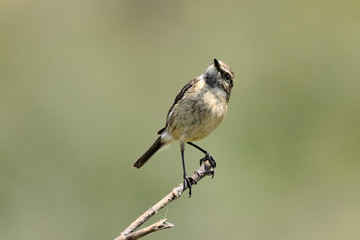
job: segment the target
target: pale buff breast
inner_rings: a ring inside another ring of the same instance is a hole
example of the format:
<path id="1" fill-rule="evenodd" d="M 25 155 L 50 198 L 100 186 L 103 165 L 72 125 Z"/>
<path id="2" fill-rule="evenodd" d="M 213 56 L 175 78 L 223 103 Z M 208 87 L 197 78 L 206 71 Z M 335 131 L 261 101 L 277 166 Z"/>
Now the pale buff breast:
<path id="1" fill-rule="evenodd" d="M 218 95 L 215 90 L 210 88 L 202 81 L 193 88 L 189 90 L 184 98 L 178 102 L 178 104 L 174 107 L 169 115 L 169 124 L 168 129 L 173 138 L 184 142 L 195 141 L 207 137 L 213 130 L 219 126 L 225 115 L 227 110 L 227 105 L 223 98 Z"/>

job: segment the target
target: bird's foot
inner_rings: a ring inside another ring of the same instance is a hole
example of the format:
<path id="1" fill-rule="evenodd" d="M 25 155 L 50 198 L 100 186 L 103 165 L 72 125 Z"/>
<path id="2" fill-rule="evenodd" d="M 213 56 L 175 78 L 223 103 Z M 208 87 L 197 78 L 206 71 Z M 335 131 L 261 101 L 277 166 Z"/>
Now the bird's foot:
<path id="1" fill-rule="evenodd" d="M 214 158 L 209 154 L 211 153 L 206 152 L 208 153 L 206 153 L 204 158 L 200 159 L 200 166 L 203 162 L 208 161 L 209 161 L 210 164 L 212 168 L 215 168 L 216 166 L 216 162 Z"/>
<path id="2" fill-rule="evenodd" d="M 185 175 L 184 178 L 183 186 L 183 190 L 187 189 L 188 187 L 189 191 L 189 198 L 191 197 L 192 191 L 191 192 L 192 185 L 197 184 L 197 181 L 191 177 L 189 177 Z"/>
<path id="3" fill-rule="evenodd" d="M 200 165 L 206 161 L 208 161 L 210 165 L 210 167 L 209 167 L 205 165 L 206 169 L 208 173 L 208 174 L 212 176 L 213 179 L 214 175 L 214 169 L 216 166 L 216 162 L 214 158 L 210 155 L 210 153 L 206 152 L 208 153 L 206 153 L 204 158 L 200 159 Z"/>

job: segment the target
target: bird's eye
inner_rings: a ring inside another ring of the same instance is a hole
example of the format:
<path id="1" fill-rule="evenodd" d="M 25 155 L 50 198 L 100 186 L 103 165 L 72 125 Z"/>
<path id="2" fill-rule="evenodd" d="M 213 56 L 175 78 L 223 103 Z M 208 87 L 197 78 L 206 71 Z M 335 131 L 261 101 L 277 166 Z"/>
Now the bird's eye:
<path id="1" fill-rule="evenodd" d="M 226 80 L 230 80 L 231 78 L 232 77 L 228 74 L 226 74 L 225 77 Z"/>

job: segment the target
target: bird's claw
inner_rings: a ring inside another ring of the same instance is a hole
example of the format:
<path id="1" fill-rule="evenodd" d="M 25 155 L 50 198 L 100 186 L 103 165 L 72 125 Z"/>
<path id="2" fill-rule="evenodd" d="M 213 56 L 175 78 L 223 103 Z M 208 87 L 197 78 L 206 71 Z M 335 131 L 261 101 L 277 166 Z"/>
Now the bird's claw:
<path id="1" fill-rule="evenodd" d="M 203 162 L 208 161 L 209 161 L 210 164 L 212 168 L 215 168 L 216 166 L 216 162 L 214 158 L 209 154 L 211 153 L 206 152 L 208 153 L 206 153 L 204 158 L 200 159 L 200 166 Z"/>
<path id="2" fill-rule="evenodd" d="M 200 165 L 206 161 L 208 161 L 210 165 L 210 168 L 207 168 L 208 174 L 212 176 L 213 179 L 214 175 L 214 169 L 216 166 L 216 162 L 214 158 L 210 155 L 210 153 L 206 152 L 208 153 L 206 153 L 204 158 L 200 159 Z"/>
<path id="3" fill-rule="evenodd" d="M 184 177 L 183 188 L 184 190 L 188 188 L 189 190 L 189 198 L 190 198 L 192 193 L 191 189 L 192 185 L 197 184 L 197 181 L 191 177 L 185 176 Z"/>

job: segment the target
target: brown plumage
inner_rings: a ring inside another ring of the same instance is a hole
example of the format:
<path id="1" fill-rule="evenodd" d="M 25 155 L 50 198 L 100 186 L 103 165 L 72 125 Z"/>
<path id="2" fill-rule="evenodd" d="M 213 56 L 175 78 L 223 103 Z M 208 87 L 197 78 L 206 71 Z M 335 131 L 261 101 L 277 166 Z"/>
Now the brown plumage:
<path id="1" fill-rule="evenodd" d="M 223 62 L 214 59 L 214 63 L 209 66 L 203 74 L 187 83 L 180 91 L 177 95 L 168 113 L 165 127 L 158 131 L 159 137 L 154 143 L 133 165 L 133 167 L 139 168 L 145 164 L 154 153 L 176 141 L 180 141 L 181 150 L 183 159 L 184 148 L 184 142 L 194 146 L 201 151 L 210 156 L 207 152 L 191 142 L 199 140 L 208 136 L 213 130 L 217 128 L 225 116 L 229 99 L 231 94 L 231 90 L 233 86 L 234 74 L 230 67 Z M 191 191 L 191 183 L 186 175 L 184 159 L 183 161 L 185 185 L 189 185 Z M 216 160 L 212 159 L 214 164 Z"/>

